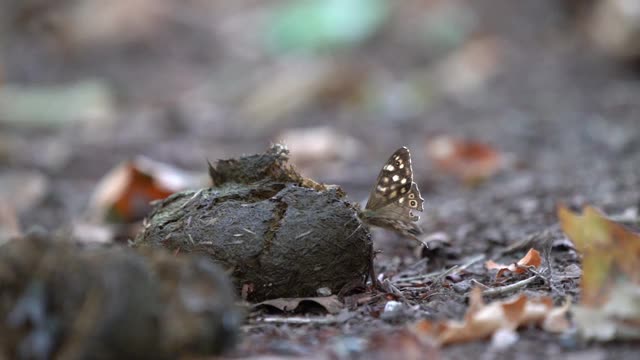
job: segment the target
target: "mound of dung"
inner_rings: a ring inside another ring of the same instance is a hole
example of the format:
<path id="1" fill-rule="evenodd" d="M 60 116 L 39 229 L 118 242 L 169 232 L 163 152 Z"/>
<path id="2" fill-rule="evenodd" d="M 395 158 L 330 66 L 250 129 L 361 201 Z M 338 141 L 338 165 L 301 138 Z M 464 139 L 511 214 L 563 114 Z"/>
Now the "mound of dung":
<path id="1" fill-rule="evenodd" d="M 0 355 L 2 359 L 28 359 L 143 358 L 168 359 L 188 355 L 215 355 L 235 344 L 242 316 L 234 304 L 234 291 L 228 278 L 216 264 L 202 256 L 176 256 L 160 249 L 147 249 L 141 254 L 124 247 L 85 249 L 61 239 L 56 239 L 40 234 L 12 240 L 0 247 Z"/>
<path id="2" fill-rule="evenodd" d="M 336 294 L 347 284 L 361 283 L 368 273 L 372 254 L 370 235 L 357 216 L 357 209 L 345 199 L 341 189 L 320 185 L 299 175 L 287 163 L 287 149 L 276 144 L 265 153 L 236 159 L 218 161 L 216 168 L 211 165 L 209 170 L 213 184 L 212 188 L 177 193 L 160 202 L 148 219 L 145 228 L 134 243 L 134 247 L 161 246 L 179 252 L 192 252 L 205 254 L 230 270 L 239 292 L 248 300 L 259 301 L 270 298 L 314 296 L 319 288 L 328 288 Z"/>

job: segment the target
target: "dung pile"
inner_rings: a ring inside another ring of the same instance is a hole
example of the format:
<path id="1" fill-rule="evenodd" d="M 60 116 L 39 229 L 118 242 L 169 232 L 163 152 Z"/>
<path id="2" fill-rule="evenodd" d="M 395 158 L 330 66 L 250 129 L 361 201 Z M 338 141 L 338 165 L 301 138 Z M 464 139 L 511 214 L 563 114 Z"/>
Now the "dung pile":
<path id="1" fill-rule="evenodd" d="M 303 177 L 287 164 L 288 152 L 282 145 L 274 145 L 265 153 L 240 158 L 220 161 L 208 169 L 213 183 L 211 188 L 177 193 L 159 203 L 147 220 L 145 228 L 134 243 L 134 247 L 164 247 L 180 253 L 184 252 L 205 254 L 229 270 L 234 280 L 236 288 L 247 300 L 258 301 L 271 298 L 315 296 L 319 288 L 327 288 L 336 294 L 346 285 L 362 283 L 369 271 L 372 253 L 370 234 L 358 217 L 358 209 L 345 199 L 340 188 L 324 186 Z"/>

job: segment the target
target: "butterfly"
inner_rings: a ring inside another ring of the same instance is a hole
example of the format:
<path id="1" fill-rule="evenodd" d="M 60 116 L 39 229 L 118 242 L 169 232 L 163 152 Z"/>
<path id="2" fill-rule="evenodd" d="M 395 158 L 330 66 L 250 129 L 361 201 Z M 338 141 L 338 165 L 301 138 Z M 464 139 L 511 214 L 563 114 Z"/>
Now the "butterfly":
<path id="1" fill-rule="evenodd" d="M 423 211 L 423 200 L 417 185 L 413 180 L 410 152 L 406 147 L 402 147 L 394 152 L 382 168 L 379 174 L 374 187 L 371 192 L 367 203 L 361 214 L 361 218 L 365 223 L 395 231 L 405 236 L 421 242 L 417 236 L 423 233 L 416 223 L 420 216 L 412 214 L 412 210 Z"/>

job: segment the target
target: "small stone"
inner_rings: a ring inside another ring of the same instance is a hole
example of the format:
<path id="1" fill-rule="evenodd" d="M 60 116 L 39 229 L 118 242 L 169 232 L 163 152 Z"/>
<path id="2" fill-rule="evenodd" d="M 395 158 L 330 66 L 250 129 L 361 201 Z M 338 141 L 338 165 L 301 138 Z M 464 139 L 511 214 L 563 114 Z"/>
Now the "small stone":
<path id="1" fill-rule="evenodd" d="M 330 296 L 332 293 L 331 289 L 330 289 L 326 287 L 322 287 L 318 289 L 317 290 L 317 294 L 320 296 Z"/>
<path id="2" fill-rule="evenodd" d="M 400 302 L 395 301 L 391 300 L 393 301 L 388 301 L 385 305 L 384 310 L 380 317 L 382 319 L 386 321 L 394 321 L 404 316 L 405 312 L 405 306 Z"/>
<path id="3" fill-rule="evenodd" d="M 463 294 L 467 293 L 469 292 L 471 287 L 470 286 L 469 281 L 462 281 L 452 285 L 452 287 L 456 293 Z"/>

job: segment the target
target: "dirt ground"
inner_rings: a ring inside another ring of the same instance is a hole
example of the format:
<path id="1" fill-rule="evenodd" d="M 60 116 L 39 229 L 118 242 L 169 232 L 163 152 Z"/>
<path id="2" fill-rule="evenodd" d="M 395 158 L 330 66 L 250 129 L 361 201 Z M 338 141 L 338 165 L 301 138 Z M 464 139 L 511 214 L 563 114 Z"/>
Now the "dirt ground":
<path id="1" fill-rule="evenodd" d="M 556 1 L 517 2 L 502 0 L 463 2 L 476 16 L 475 38 L 491 39 L 489 62 L 496 61 L 495 70 L 477 89 L 435 96 L 425 107 L 396 111 L 402 101 L 366 110 L 334 94 L 273 119 L 237 114 L 252 89 L 264 86 L 283 66 L 283 59 L 254 54 L 255 34 L 255 24 L 275 2 L 242 1 L 217 7 L 207 18 L 196 10 L 183 10 L 198 26 L 176 23 L 153 34 L 146 47 L 130 45 L 63 50 L 42 37 L 20 28 L 7 40 L 2 84 L 57 84 L 92 77 L 104 80 L 116 93 L 115 117 L 106 124 L 84 123 L 79 125 L 39 128 L 1 123 L 0 174 L 4 176 L 31 170 L 47 179 L 45 195 L 19 213 L 23 230 L 38 225 L 54 231 L 82 218 L 89 197 L 100 177 L 124 159 L 140 154 L 205 174 L 207 159 L 227 158 L 262 151 L 290 128 L 327 126 L 357 142 L 357 150 L 341 149 L 342 142 L 333 143 L 339 159 L 299 162 L 302 172 L 318 181 L 341 185 L 352 201 L 364 202 L 382 163 L 397 147 L 406 146 L 412 151 L 414 174 L 426 203 L 420 224 L 426 234 L 445 234 L 450 244 L 419 252 L 414 243 L 385 231 L 374 231 L 374 247 L 380 251 L 375 260 L 376 273 L 400 284 L 402 277 L 440 271 L 485 255 L 484 261 L 474 261 L 465 272 L 437 283 L 427 282 L 402 289 L 408 310 L 390 318 L 381 315 L 389 296 L 367 289 L 346 299 L 350 312 L 331 323 L 276 324 L 263 321 L 271 315 L 259 310 L 251 313 L 243 330 L 243 340 L 229 358 L 269 355 L 314 358 L 410 358 L 414 357 L 535 359 L 586 358 L 635 358 L 640 346 L 630 343 L 599 344 L 582 342 L 571 336 L 556 336 L 532 327 L 521 331 L 518 343 L 504 350 L 495 350 L 487 340 L 438 348 L 417 342 L 405 329 L 407 323 L 419 319 L 462 318 L 467 306 L 466 295 L 473 279 L 490 286 L 498 285 L 482 264 L 488 259 L 508 263 L 519 259 L 531 246 L 543 253 L 549 282 L 538 280 L 524 289 L 525 294 L 550 295 L 558 305 L 569 295 L 574 303 L 580 299 L 579 278 L 564 275 L 581 259 L 559 228 L 555 207 L 561 202 L 575 208 L 591 203 L 614 217 L 640 207 L 640 101 L 640 78 L 636 67 L 604 56 L 586 40 L 579 17 Z M 379 91 L 389 90 L 445 57 L 441 53 L 413 46 L 401 21 L 419 1 L 404 1 L 405 12 L 396 13 L 391 27 L 364 44 L 331 57 L 366 70 L 367 76 L 382 79 Z M 438 134 L 474 139 L 491 145 L 508 159 L 509 166 L 473 188 L 438 171 L 426 156 L 426 141 Z M 430 85 L 444 87 L 447 76 Z M 200 28 L 211 20 L 211 28 Z"/>

